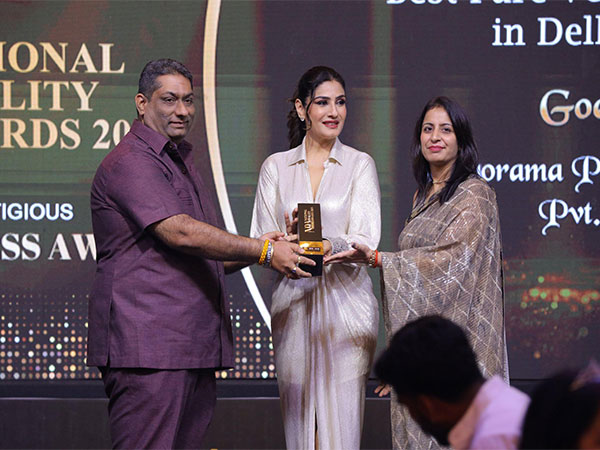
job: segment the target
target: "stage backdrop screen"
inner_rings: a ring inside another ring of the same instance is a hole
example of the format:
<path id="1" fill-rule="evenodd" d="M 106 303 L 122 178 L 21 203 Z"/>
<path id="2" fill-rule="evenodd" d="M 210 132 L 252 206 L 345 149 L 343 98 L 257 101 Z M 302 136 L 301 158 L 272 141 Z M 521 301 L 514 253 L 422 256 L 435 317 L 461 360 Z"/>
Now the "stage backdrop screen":
<path id="1" fill-rule="evenodd" d="M 507 333 L 511 378 L 538 379 L 565 365 L 578 366 L 599 355 L 600 341 L 600 146 L 600 13 L 598 0 L 521 0 L 183 1 L 106 1 L 0 2 L 0 373 L 0 380 L 72 380 L 98 378 L 98 371 L 85 365 L 87 305 L 95 267 L 95 249 L 89 209 L 89 187 L 98 164 L 128 130 L 135 115 L 134 98 L 140 71 L 150 59 L 168 57 L 183 61 L 194 74 L 197 103 L 196 125 L 189 138 L 196 148 L 196 164 L 211 187 L 213 198 L 220 208 L 224 228 L 247 236 L 260 164 L 272 152 L 287 150 L 286 116 L 291 106 L 288 100 L 301 73 L 315 65 L 331 65 L 346 78 L 349 117 L 340 140 L 372 155 L 377 164 L 382 194 L 382 250 L 393 251 L 408 214 L 415 189 L 408 150 L 414 125 L 426 101 L 441 94 L 458 100 L 469 113 L 480 150 L 480 173 L 496 191 L 500 210 L 504 255 Z M 227 277 L 235 344 L 236 369 L 217 373 L 220 378 L 272 378 L 276 376 L 270 332 L 270 290 L 275 274 L 258 266 Z M 371 271 L 376 288 L 380 274 Z"/>

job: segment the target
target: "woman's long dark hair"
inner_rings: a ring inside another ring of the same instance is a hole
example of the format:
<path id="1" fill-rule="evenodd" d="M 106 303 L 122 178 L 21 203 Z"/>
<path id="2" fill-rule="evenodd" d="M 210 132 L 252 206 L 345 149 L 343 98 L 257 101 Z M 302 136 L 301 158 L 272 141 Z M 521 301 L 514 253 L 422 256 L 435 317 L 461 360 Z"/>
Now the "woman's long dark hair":
<path id="1" fill-rule="evenodd" d="M 336 81 L 340 83 L 345 91 L 345 83 L 340 74 L 333 69 L 325 66 L 314 66 L 303 74 L 298 83 L 293 95 L 289 100 L 292 104 L 292 108 L 288 114 L 288 136 L 290 148 L 294 148 L 300 145 L 307 131 L 310 127 L 310 120 L 308 116 L 308 110 L 314 98 L 314 93 L 318 86 L 324 82 L 329 81 Z M 296 99 L 300 100 L 307 114 L 306 119 L 306 124 L 299 119 L 295 106 Z"/>
<path id="2" fill-rule="evenodd" d="M 443 108 L 450 118 L 457 141 L 458 149 L 457 157 L 450 176 L 445 186 L 440 192 L 439 199 L 440 203 L 444 203 L 450 199 L 456 190 L 459 184 L 473 174 L 477 174 L 478 158 L 478 151 L 473 136 L 470 123 L 465 111 L 458 103 L 444 96 L 440 96 L 432 99 L 426 104 L 415 126 L 411 148 L 411 154 L 413 161 L 413 173 L 418 186 L 416 199 L 416 203 L 420 202 L 426 197 L 427 193 L 432 186 L 432 179 L 429 164 L 423 156 L 421 148 L 421 135 L 424 118 L 428 111 L 437 107 Z"/>

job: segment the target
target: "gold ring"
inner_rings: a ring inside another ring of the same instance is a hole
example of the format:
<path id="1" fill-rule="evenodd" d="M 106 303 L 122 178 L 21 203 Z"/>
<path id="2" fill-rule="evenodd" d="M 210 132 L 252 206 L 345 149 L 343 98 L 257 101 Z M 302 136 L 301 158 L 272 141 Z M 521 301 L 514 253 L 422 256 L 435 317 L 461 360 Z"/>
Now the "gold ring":
<path id="1" fill-rule="evenodd" d="M 298 254 L 297 263 L 296 265 L 299 265 L 301 262 L 301 256 L 299 255 Z"/>
<path id="2" fill-rule="evenodd" d="M 296 266 L 291 270 L 292 274 L 296 275 L 296 272 L 297 266 Z"/>

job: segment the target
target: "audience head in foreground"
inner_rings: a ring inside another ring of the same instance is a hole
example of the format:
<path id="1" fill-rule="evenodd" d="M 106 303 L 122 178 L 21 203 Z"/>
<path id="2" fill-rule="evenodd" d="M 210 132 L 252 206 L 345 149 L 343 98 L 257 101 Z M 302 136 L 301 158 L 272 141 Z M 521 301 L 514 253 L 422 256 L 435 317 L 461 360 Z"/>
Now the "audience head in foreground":
<path id="1" fill-rule="evenodd" d="M 479 369 L 476 357 L 462 328 L 451 321 L 440 316 L 426 316 L 407 324 L 394 335 L 389 346 L 376 363 L 375 370 L 378 377 L 384 382 L 392 386 L 398 401 L 407 408 L 412 417 L 426 433 L 431 434 L 441 445 L 450 445 L 455 449 L 516 448 L 520 437 L 520 428 L 529 400 L 526 395 L 508 385 L 500 378 L 496 376 L 486 381 Z"/>
<path id="2" fill-rule="evenodd" d="M 592 361 L 587 367 L 578 373 L 571 370 L 563 371 L 543 382 L 534 390 L 524 423 L 520 448 L 527 449 L 600 449 L 600 366 Z"/>

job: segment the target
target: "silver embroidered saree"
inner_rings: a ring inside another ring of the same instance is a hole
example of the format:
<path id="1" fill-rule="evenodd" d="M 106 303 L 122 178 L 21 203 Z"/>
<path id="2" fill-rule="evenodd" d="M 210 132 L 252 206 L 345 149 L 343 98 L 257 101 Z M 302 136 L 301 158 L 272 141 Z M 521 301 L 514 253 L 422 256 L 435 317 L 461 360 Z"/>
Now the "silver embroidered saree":
<path id="1" fill-rule="evenodd" d="M 504 321 L 501 246 L 498 210 L 494 191 L 482 180 L 472 177 L 460 184 L 450 200 L 440 205 L 437 195 L 416 206 L 399 238 L 399 252 L 382 253 L 382 287 L 384 320 L 388 339 L 407 322 L 428 314 L 439 314 L 456 322 L 466 330 L 478 359 L 484 377 L 500 374 L 507 378 L 507 367 Z M 428 449 L 439 448 L 436 442 L 424 433 L 410 417 L 407 410 L 392 399 L 392 436 L 394 449 Z"/>

